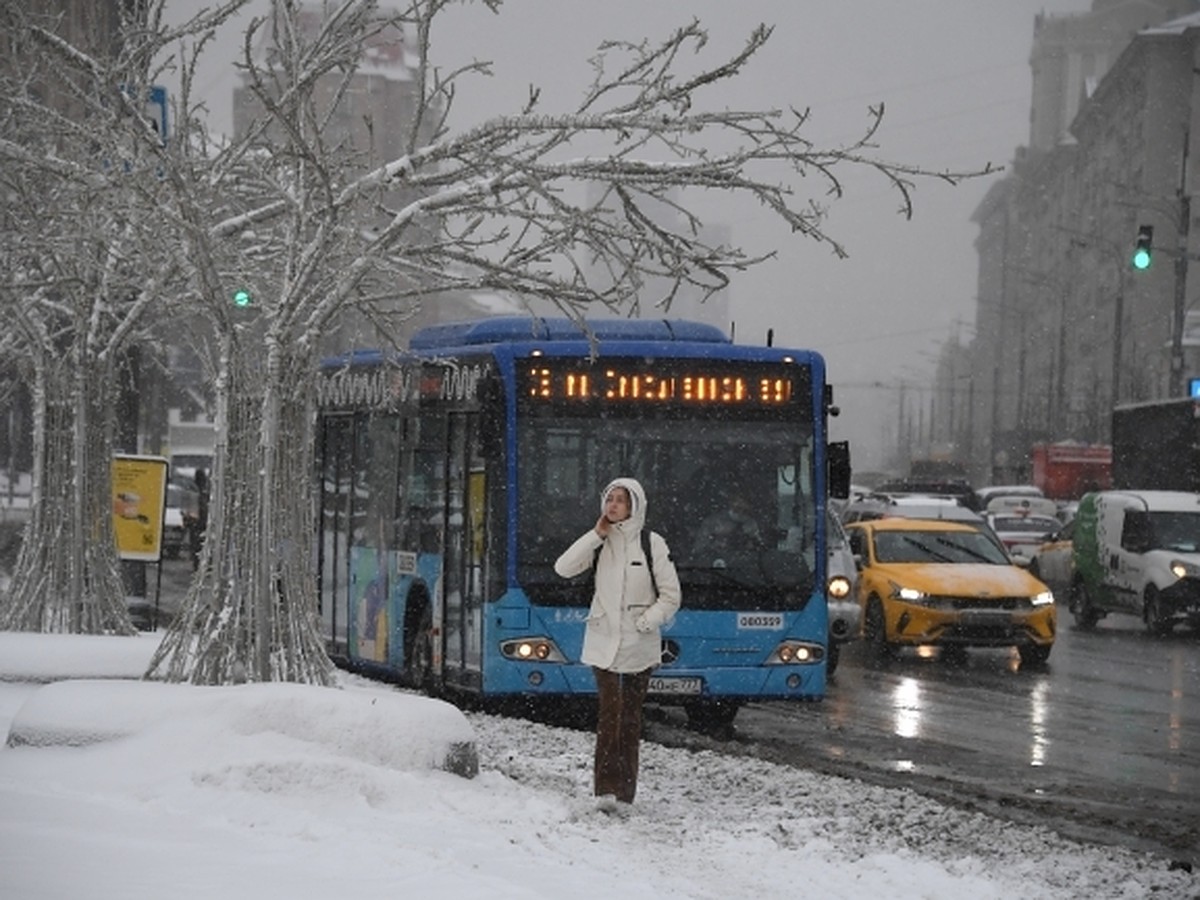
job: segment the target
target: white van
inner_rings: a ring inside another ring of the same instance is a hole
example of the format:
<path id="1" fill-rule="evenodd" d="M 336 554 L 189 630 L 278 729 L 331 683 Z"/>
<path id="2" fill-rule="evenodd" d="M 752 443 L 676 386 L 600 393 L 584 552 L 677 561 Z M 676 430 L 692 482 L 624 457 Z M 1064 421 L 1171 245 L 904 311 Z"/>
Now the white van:
<path id="1" fill-rule="evenodd" d="M 1085 495 L 1075 518 L 1072 557 L 1074 571 L 1069 604 L 1078 627 L 1089 628 L 1110 611 L 1139 616 L 1152 634 L 1168 634 L 1178 622 L 1200 628 L 1200 494 L 1169 491 L 1105 491 Z"/>

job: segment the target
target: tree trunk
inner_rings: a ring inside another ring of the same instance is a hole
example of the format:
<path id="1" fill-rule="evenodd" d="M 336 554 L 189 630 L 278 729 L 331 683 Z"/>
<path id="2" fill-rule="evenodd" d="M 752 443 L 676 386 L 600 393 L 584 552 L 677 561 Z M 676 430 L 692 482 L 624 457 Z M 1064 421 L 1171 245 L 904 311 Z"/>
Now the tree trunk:
<path id="1" fill-rule="evenodd" d="M 312 380 L 309 360 L 294 358 L 285 347 L 268 354 L 267 365 L 261 363 L 263 343 L 241 344 L 227 340 L 224 371 L 218 381 L 217 427 L 218 431 L 208 531 L 198 571 L 180 612 L 152 661 L 147 676 L 203 684 L 277 680 L 333 685 L 334 669 L 319 634 L 316 587 L 311 558 L 314 525 L 311 500 L 312 458 L 312 417 L 308 393 Z"/>
<path id="2" fill-rule="evenodd" d="M 136 633 L 127 610 L 112 528 L 111 468 L 112 452 L 112 379 L 97 362 L 72 360 L 67 352 L 58 358 L 45 353 L 35 359 L 34 415 L 40 424 L 35 430 L 35 458 L 30 516 L 14 571 L 9 595 L 0 612 L 0 629 L 63 633 Z"/>

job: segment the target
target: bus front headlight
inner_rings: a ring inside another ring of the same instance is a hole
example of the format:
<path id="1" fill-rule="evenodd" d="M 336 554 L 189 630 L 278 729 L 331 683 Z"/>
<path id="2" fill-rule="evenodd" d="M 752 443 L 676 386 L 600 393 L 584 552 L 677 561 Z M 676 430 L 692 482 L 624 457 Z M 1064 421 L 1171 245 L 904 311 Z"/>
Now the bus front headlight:
<path id="1" fill-rule="evenodd" d="M 805 665 L 819 663 L 825 656 L 825 649 L 821 644 L 810 642 L 790 639 L 781 642 L 766 660 L 766 665 Z"/>
<path id="2" fill-rule="evenodd" d="M 502 654 L 506 659 L 521 662 L 544 663 L 542 662 L 559 663 L 567 662 L 565 657 L 550 638 L 543 636 L 532 636 L 506 640 L 501 643 L 500 648 Z"/>

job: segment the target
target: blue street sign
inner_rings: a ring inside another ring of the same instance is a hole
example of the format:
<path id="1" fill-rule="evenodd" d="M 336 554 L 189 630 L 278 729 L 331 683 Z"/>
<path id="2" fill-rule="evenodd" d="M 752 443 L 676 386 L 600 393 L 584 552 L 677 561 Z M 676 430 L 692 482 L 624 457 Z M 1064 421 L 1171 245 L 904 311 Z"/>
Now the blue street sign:
<path id="1" fill-rule="evenodd" d="M 168 96 L 166 87 L 155 85 L 150 87 L 145 106 L 145 112 L 154 124 L 162 143 L 166 144 L 168 137 L 168 120 L 167 116 Z"/>

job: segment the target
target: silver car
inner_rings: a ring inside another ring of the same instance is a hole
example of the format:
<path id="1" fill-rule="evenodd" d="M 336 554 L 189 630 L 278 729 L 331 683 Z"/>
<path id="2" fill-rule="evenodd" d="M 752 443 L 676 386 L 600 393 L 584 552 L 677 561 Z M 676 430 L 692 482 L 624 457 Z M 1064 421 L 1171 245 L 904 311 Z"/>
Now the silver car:
<path id="1" fill-rule="evenodd" d="M 829 626 L 826 665 L 826 674 L 831 675 L 836 669 L 840 653 L 840 644 L 860 638 L 862 633 L 862 611 L 857 595 L 857 569 L 847 536 L 837 516 L 830 511 L 827 514 L 827 574 L 826 590 Z"/>

